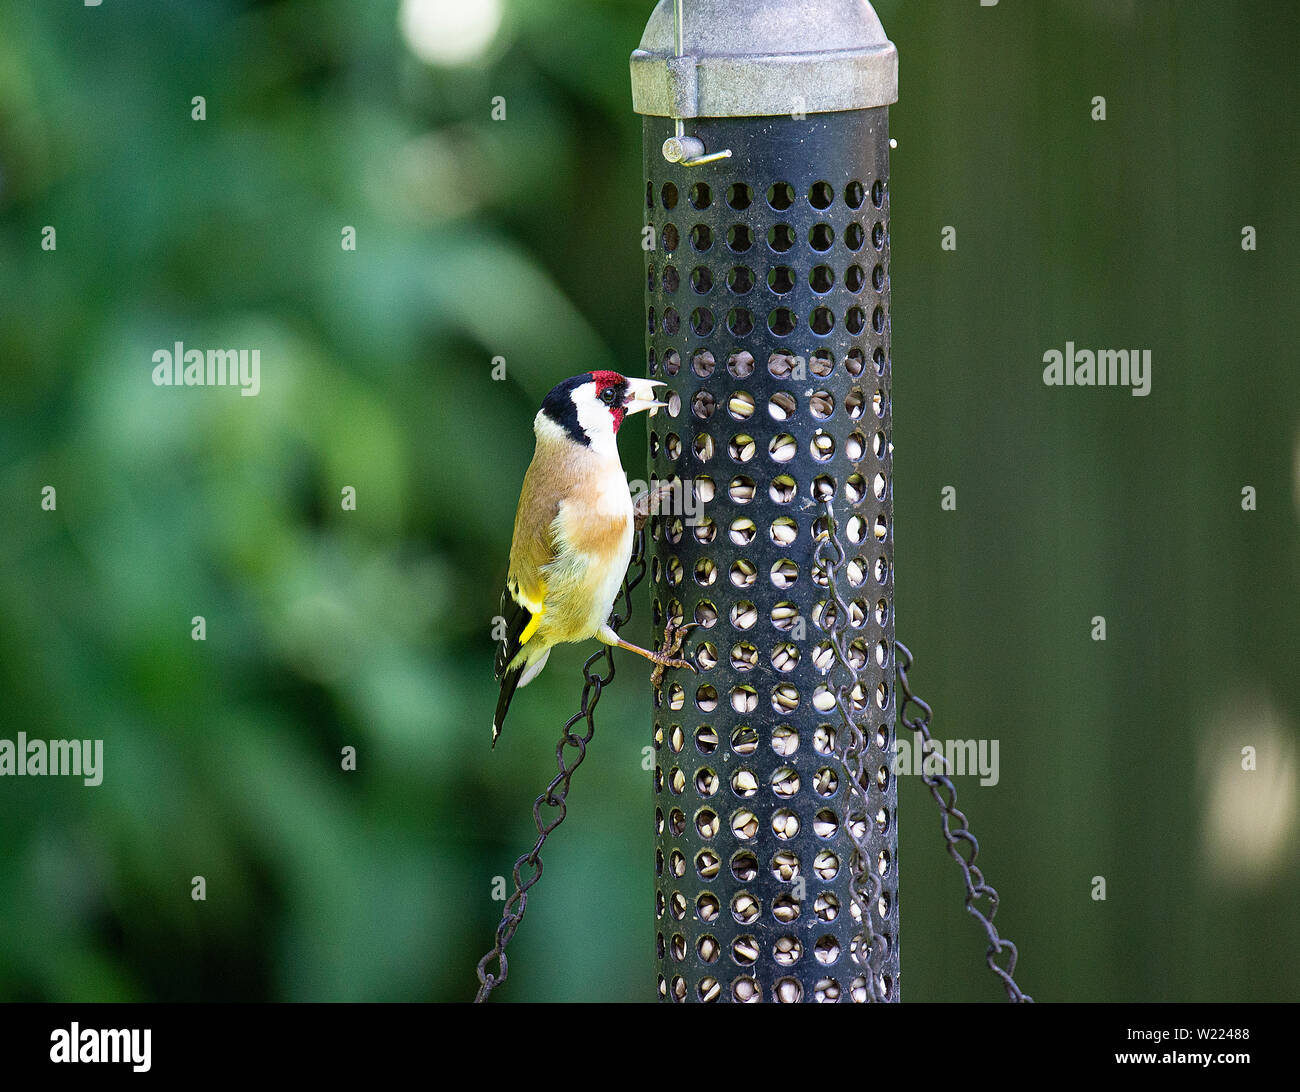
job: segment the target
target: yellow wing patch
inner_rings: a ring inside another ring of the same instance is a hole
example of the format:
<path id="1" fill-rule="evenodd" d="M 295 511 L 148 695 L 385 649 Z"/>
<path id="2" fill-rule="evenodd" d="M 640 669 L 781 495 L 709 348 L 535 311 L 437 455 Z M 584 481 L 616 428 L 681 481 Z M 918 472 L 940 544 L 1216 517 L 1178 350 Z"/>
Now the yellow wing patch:
<path id="1" fill-rule="evenodd" d="M 537 586 L 526 590 L 521 586 L 517 586 L 516 595 L 519 602 L 530 613 L 531 618 L 519 635 L 518 643 L 521 647 L 534 635 L 546 610 L 545 604 L 546 582 L 539 576 L 537 580 Z"/>
<path id="2" fill-rule="evenodd" d="M 519 642 L 521 646 L 527 643 L 534 634 L 539 626 L 545 611 L 544 604 L 540 604 L 535 608 L 529 607 L 532 617 L 520 635 Z"/>

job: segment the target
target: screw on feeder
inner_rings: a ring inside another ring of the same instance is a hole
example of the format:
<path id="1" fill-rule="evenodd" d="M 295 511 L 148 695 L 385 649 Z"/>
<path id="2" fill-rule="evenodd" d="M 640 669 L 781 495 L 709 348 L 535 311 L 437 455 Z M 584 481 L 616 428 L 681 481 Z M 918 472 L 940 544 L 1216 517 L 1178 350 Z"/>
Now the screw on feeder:
<path id="1" fill-rule="evenodd" d="M 683 116 L 674 115 L 675 133 L 662 144 L 662 156 L 670 163 L 691 167 L 704 165 L 732 157 L 731 148 L 708 154 L 703 141 L 696 136 L 686 136 Z M 693 82 L 695 58 L 684 56 L 684 23 L 683 0 L 674 0 L 674 29 L 675 53 L 673 61 L 679 74 L 691 69 L 691 82 Z"/>
<path id="2" fill-rule="evenodd" d="M 685 166 L 699 166 L 731 157 L 732 151 L 728 149 L 719 152 L 708 154 L 702 141 L 695 137 L 677 134 L 664 141 L 662 152 L 664 159 L 671 163 L 679 163 Z M 683 122 L 678 118 L 677 125 L 685 130 Z"/>

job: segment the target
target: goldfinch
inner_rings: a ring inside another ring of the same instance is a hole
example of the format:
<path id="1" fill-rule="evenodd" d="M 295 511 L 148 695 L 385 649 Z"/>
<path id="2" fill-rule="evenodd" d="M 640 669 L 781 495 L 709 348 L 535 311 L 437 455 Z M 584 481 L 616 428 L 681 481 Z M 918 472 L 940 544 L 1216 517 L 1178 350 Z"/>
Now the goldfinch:
<path id="1" fill-rule="evenodd" d="M 535 452 L 524 479 L 514 527 L 508 576 L 500 604 L 506 635 L 498 647 L 494 668 L 501 689 L 493 721 L 493 748 L 516 688 L 525 686 L 543 669 L 553 645 L 592 639 L 639 654 L 661 666 L 692 668 L 666 651 L 652 652 L 623 641 L 607 622 L 631 556 L 635 511 L 617 449 L 616 435 L 626 416 L 666 405 L 655 398 L 654 388 L 664 384 L 603 370 L 583 373 L 562 381 L 549 392 L 534 420 Z"/>

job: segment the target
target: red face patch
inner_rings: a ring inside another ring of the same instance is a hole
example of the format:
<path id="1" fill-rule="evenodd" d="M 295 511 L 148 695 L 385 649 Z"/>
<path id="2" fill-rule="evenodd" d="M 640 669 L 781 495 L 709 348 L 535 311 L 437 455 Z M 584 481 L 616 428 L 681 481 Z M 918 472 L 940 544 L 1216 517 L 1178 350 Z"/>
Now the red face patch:
<path id="1" fill-rule="evenodd" d="M 606 390 L 613 390 L 616 396 L 613 404 L 608 407 L 613 419 L 613 429 L 616 434 L 625 416 L 625 410 L 622 404 L 622 397 L 626 384 L 625 378 L 617 372 L 605 370 L 591 372 L 596 384 L 596 396 L 600 400 Z"/>

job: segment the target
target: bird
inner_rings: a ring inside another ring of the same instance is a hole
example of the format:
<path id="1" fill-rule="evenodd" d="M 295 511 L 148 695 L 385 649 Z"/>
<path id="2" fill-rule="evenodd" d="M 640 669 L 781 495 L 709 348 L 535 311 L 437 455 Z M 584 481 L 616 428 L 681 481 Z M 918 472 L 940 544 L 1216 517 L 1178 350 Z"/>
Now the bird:
<path id="1" fill-rule="evenodd" d="M 654 394 L 661 381 L 627 377 L 610 370 L 580 373 L 560 382 L 546 395 L 534 419 L 535 451 L 523 481 L 512 537 L 509 569 L 500 604 L 505 634 L 498 644 L 494 667 L 500 690 L 492 727 L 493 750 L 516 689 L 528 685 L 544 667 L 554 645 L 591 639 L 641 655 L 658 666 L 694 670 L 690 663 L 674 655 L 681 642 L 666 634 L 663 650 L 645 650 L 620 638 L 607 621 L 631 556 L 635 509 L 617 449 L 617 432 L 628 416 L 665 407 Z"/>

